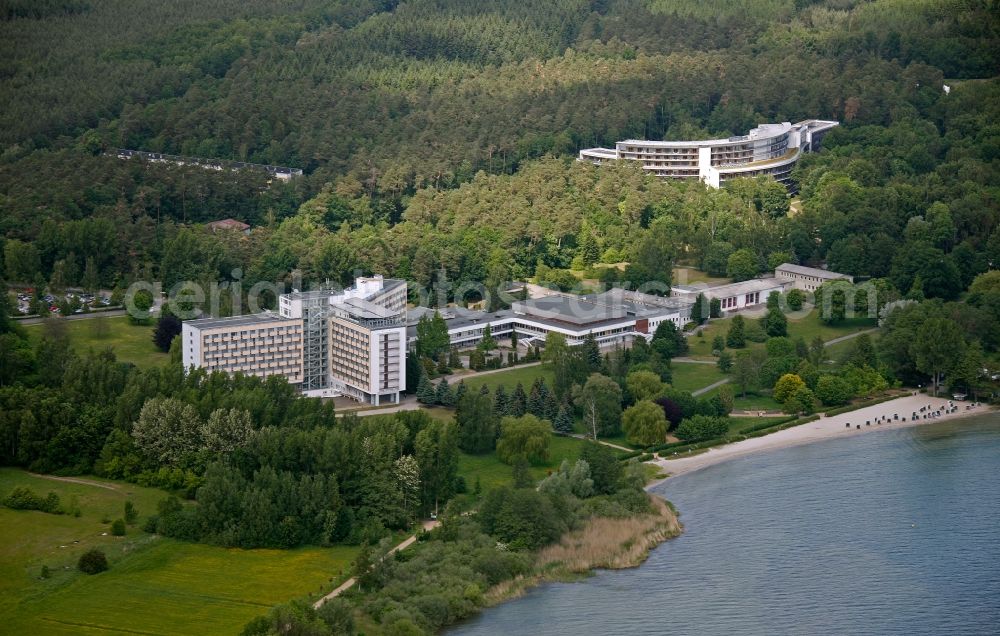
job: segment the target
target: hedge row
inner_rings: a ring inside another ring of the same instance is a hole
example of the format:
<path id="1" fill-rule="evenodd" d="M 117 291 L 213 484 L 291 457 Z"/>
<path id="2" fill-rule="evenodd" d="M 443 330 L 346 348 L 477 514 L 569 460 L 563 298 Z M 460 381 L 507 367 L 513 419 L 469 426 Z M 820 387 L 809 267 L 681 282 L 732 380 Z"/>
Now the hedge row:
<path id="1" fill-rule="evenodd" d="M 795 415 L 791 415 L 777 421 L 768 421 L 762 422 L 742 430 L 740 434 L 745 434 L 759 430 L 764 430 L 796 420 L 799 417 Z"/>
<path id="2" fill-rule="evenodd" d="M 759 437 L 785 429 L 815 421 L 819 419 L 819 415 L 813 415 L 800 418 L 795 418 L 791 421 L 783 423 L 773 424 L 769 427 L 748 431 L 741 434 L 740 439 L 747 439 Z"/>
<path id="3" fill-rule="evenodd" d="M 896 399 L 902 396 L 899 395 L 891 395 L 878 398 L 874 398 L 863 402 L 848 405 L 834 409 L 825 412 L 826 416 L 829 417 L 857 410 Z"/>
<path id="4" fill-rule="evenodd" d="M 646 452 L 642 450 L 635 450 L 618 456 L 619 461 L 626 461 L 638 457 L 642 456 Z"/>

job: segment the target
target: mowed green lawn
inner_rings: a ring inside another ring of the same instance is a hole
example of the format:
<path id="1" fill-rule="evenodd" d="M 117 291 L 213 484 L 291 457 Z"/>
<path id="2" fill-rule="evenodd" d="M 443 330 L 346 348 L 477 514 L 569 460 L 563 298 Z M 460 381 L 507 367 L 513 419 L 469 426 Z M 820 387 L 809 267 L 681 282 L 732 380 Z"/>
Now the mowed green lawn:
<path id="1" fill-rule="evenodd" d="M 158 490 L 92 478 L 86 480 L 105 484 L 108 488 L 54 481 L 6 467 L 0 470 L 0 491 L 5 497 L 14 486 L 25 485 L 42 494 L 54 490 L 66 505 L 74 494 L 82 513 L 80 517 L 0 508 L 0 632 L 15 634 L 97 634 L 120 633 L 167 634 L 238 634 L 252 617 L 266 613 L 272 605 L 298 596 L 328 591 L 348 570 L 358 550 L 352 547 L 308 548 L 293 550 L 238 550 L 176 541 L 143 533 L 138 527 L 165 493 Z M 81 552 L 96 545 L 108 554 L 111 570 L 94 576 L 81 575 L 74 567 Z M 100 536 L 109 529 L 104 520 L 121 517 L 124 500 L 131 499 L 139 510 L 141 523 L 130 528 L 126 537 Z M 42 564 L 49 566 L 53 577 L 44 581 L 40 577 Z"/>
<path id="2" fill-rule="evenodd" d="M 169 356 L 156 348 L 152 341 L 153 329 L 152 322 L 148 325 L 133 325 L 127 316 L 113 316 L 75 320 L 63 320 L 61 326 L 67 333 L 73 348 L 78 354 L 83 354 L 90 350 L 101 351 L 111 347 L 119 361 L 132 363 L 142 368 L 165 364 Z M 34 338 L 40 337 L 46 329 L 46 325 L 30 325 L 25 327 L 29 335 Z"/>
<path id="3" fill-rule="evenodd" d="M 508 395 L 520 381 L 526 392 L 530 390 L 532 384 L 539 377 L 543 378 L 551 390 L 553 383 L 554 375 L 551 367 L 547 364 L 536 365 L 521 367 L 515 367 L 491 373 L 487 373 L 465 378 L 464 381 L 469 390 L 479 390 L 483 385 L 487 385 L 491 393 L 495 393 L 497 386 L 504 385 Z M 458 384 L 456 380 L 453 384 Z"/>
<path id="4" fill-rule="evenodd" d="M 793 339 L 801 337 L 809 344 L 817 335 L 825 341 L 870 329 L 876 326 L 876 319 L 860 318 L 849 319 L 835 325 L 829 325 L 822 322 L 819 317 L 819 312 L 814 310 L 805 317 L 788 321 L 788 336 Z M 704 338 L 696 336 L 688 339 L 689 347 L 689 356 L 701 359 L 712 359 L 712 341 L 717 334 L 725 337 L 733 317 L 711 320 L 703 330 Z M 762 347 L 764 344 L 748 342 L 748 347 Z"/>
<path id="5" fill-rule="evenodd" d="M 458 472 L 463 476 L 471 493 L 478 477 L 482 492 L 512 482 L 513 468 L 497 459 L 495 451 L 488 454 L 476 455 L 460 453 Z M 529 467 L 533 479 L 539 480 L 557 469 L 564 459 L 574 462 L 579 457 L 585 441 L 577 438 L 554 435 L 550 438 L 549 452 L 550 460 L 543 464 Z"/>
<path id="6" fill-rule="evenodd" d="M 672 384 L 675 389 L 691 392 L 708 386 L 726 377 L 715 364 L 707 364 L 677 361 L 671 363 Z"/>

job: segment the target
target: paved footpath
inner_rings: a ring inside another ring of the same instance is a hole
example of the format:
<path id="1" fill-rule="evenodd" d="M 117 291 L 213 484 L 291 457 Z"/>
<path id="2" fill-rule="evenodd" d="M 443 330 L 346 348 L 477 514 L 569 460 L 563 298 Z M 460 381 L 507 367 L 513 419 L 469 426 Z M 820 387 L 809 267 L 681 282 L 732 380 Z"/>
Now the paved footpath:
<path id="1" fill-rule="evenodd" d="M 318 609 L 329 600 L 336 597 L 356 584 L 356 577 L 351 577 L 331 592 L 318 600 L 313 605 L 314 609 Z M 418 539 L 415 533 L 390 550 L 386 555 L 387 557 L 412 545 Z M 436 520 L 428 520 L 423 522 L 422 526 L 424 531 L 429 531 L 440 525 L 440 522 Z"/>
<path id="2" fill-rule="evenodd" d="M 597 442 L 600 444 L 613 448 L 627 452 L 634 452 L 636 449 L 626 447 L 602 440 L 598 439 Z M 593 438 L 587 435 L 575 433 L 568 436 L 571 437 L 583 440 L 593 441 Z"/>

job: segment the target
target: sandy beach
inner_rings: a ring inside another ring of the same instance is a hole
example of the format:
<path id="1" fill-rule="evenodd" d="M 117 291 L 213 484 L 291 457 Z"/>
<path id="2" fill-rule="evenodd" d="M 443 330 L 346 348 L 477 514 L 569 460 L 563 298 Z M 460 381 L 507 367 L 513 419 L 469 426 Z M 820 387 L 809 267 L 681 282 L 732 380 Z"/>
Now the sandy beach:
<path id="1" fill-rule="evenodd" d="M 958 409 L 955 413 L 947 413 L 949 399 L 918 394 L 904 397 L 854 411 L 821 419 L 764 436 L 745 440 L 710 449 L 703 453 L 669 459 L 660 459 L 655 462 L 671 477 L 687 473 L 731 459 L 756 453 L 825 440 L 863 434 L 878 430 L 895 429 L 916 426 L 988 412 L 989 407 L 983 404 L 970 408 L 971 402 L 953 402 Z M 943 413 L 938 417 L 922 418 L 924 414 L 939 411 Z M 915 411 L 918 415 L 918 420 L 911 417 Z M 921 407 L 926 407 L 924 413 L 920 412 Z M 894 415 L 899 415 L 899 420 L 894 419 Z M 656 486 L 661 480 L 649 486 Z"/>

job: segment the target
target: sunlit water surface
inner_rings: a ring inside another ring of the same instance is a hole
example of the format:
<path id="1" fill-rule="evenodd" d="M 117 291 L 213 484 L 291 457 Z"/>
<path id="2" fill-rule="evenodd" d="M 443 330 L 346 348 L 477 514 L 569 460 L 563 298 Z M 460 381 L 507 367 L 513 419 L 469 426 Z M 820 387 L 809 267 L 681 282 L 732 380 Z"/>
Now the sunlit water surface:
<path id="1" fill-rule="evenodd" d="M 576 636 L 623 634 L 1000 634 L 1000 413 L 896 431 L 883 431 L 770 452 L 728 462 L 670 480 L 656 490 L 679 508 L 686 533 L 656 549 L 639 569 L 600 572 L 583 582 L 543 585 L 519 599 L 501 605 L 450 631 L 448 635 L 515 634 L 562 634 Z"/>

